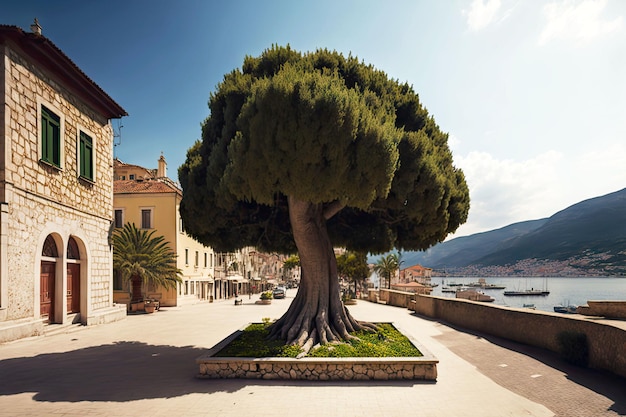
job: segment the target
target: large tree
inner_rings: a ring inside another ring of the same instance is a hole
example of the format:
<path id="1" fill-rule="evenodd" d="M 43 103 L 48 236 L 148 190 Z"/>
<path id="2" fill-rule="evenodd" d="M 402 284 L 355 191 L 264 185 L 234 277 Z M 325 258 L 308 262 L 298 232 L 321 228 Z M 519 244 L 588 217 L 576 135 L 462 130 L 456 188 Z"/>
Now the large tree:
<path id="1" fill-rule="evenodd" d="M 180 210 L 187 233 L 222 252 L 254 245 L 260 250 L 299 254 L 302 271 L 301 286 L 287 312 L 273 326 L 272 335 L 308 349 L 314 344 L 351 338 L 348 333 L 368 325 L 356 321 L 341 303 L 333 245 L 351 250 L 381 253 L 394 248 L 410 250 L 425 249 L 441 241 L 466 220 L 469 207 L 469 192 L 462 171 L 454 167 L 446 136 L 422 105 L 411 86 L 389 78 L 385 73 L 352 57 L 325 50 L 302 54 L 287 47 L 274 46 L 257 57 L 246 57 L 242 67 L 227 74 L 209 98 L 210 115 L 202 125 L 202 139 L 189 149 L 186 161 L 178 171 L 184 192 Z"/>

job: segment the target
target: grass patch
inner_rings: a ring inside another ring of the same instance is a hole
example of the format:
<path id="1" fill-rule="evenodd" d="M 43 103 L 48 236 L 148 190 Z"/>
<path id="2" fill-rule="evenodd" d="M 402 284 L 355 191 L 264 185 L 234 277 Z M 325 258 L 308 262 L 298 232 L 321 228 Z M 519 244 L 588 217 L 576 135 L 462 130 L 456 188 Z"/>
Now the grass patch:
<path id="1" fill-rule="evenodd" d="M 362 331 L 351 333 L 361 340 L 339 343 L 334 343 L 320 346 L 311 350 L 307 356 L 312 357 L 416 357 L 424 356 L 410 341 L 410 340 L 389 323 L 378 324 L 379 329 L 377 333 Z M 257 323 L 249 325 L 240 335 L 227 346 L 214 356 L 221 357 L 290 357 L 294 358 L 302 351 L 299 347 L 291 345 L 285 345 L 283 340 L 268 340 L 269 330 L 269 323 L 265 320 L 264 323 Z"/>

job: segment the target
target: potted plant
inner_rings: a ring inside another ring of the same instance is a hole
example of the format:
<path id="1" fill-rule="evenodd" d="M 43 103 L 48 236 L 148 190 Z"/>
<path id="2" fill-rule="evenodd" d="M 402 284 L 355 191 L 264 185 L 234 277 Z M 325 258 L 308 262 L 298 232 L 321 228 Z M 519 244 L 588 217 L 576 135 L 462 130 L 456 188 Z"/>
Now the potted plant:
<path id="1" fill-rule="evenodd" d="M 271 301 L 273 297 L 273 292 L 268 290 L 269 291 L 265 291 L 260 294 L 260 300 L 256 302 L 259 304 L 271 304 Z"/>
<path id="2" fill-rule="evenodd" d="M 347 292 L 342 294 L 341 298 L 344 305 L 355 305 L 358 303 L 357 302 L 356 298 L 353 297 L 351 293 Z"/>
<path id="3" fill-rule="evenodd" d="M 153 313 L 156 311 L 158 303 L 159 302 L 151 299 L 146 299 L 144 302 L 144 309 L 146 313 Z"/>

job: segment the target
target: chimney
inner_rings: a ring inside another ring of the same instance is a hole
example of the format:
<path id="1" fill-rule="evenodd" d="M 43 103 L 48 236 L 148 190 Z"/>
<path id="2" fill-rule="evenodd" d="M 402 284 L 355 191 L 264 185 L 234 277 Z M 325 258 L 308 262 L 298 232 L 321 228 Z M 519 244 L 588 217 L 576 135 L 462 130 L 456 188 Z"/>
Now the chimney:
<path id="1" fill-rule="evenodd" d="M 40 26 L 37 18 L 35 18 L 33 24 L 31 24 L 30 28 L 33 34 L 40 35 L 42 34 L 42 27 Z"/>
<path id="2" fill-rule="evenodd" d="M 163 178 L 167 177 L 167 164 L 163 155 L 162 153 L 158 161 L 157 175 L 157 178 Z"/>

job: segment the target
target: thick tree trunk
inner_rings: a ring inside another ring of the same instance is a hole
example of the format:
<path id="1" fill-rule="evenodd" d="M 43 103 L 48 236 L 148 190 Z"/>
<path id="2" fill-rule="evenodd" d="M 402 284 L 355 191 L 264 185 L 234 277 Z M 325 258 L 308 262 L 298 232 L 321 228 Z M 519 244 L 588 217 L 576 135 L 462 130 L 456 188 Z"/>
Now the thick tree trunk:
<path id="1" fill-rule="evenodd" d="M 326 229 L 326 220 L 322 205 L 299 201 L 290 196 L 289 201 L 290 221 L 299 255 L 301 268 L 301 282 L 296 296 L 288 310 L 272 327 L 271 336 L 286 340 L 288 344 L 297 344 L 307 352 L 318 343 L 322 344 L 335 341 L 345 341 L 354 337 L 348 333 L 365 328 L 375 329 L 375 325 L 355 321 L 341 301 L 335 254 Z"/>

